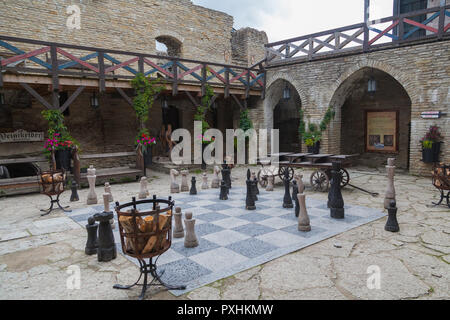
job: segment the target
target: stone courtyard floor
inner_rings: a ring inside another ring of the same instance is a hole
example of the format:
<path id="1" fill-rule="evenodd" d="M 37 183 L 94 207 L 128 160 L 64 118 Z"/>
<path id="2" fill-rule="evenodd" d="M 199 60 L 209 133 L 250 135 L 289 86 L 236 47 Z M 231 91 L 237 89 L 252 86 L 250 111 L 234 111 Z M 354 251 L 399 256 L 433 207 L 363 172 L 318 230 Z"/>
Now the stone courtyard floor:
<path id="1" fill-rule="evenodd" d="M 437 201 L 438 192 L 431 184 L 431 179 L 397 173 L 395 182 L 400 233 L 384 232 L 385 218 L 361 226 L 277 259 L 197 289 L 178 298 L 168 292 L 153 288 L 147 292 L 146 299 L 233 299 L 238 300 L 275 299 L 450 299 L 450 210 L 446 207 L 429 207 L 432 201 Z M 98 263 L 96 255 L 85 256 L 86 230 L 58 210 L 42 218 L 38 210 L 48 208 L 48 197 L 38 194 L 23 196 L 0 198 L 0 299 L 136 299 L 140 293 L 140 288 L 124 291 L 112 289 L 112 285 L 134 283 L 139 273 L 137 266 L 118 253 L 116 260 L 106 263 Z M 381 169 L 353 168 L 350 172 L 352 184 L 380 193 L 378 198 L 348 187 L 342 191 L 346 204 L 359 205 L 382 210 L 387 174 Z M 168 197 L 170 179 L 168 175 L 148 170 L 150 194 Z M 138 183 L 112 185 L 114 199 L 120 202 L 129 201 L 140 192 Z M 81 289 L 67 289 L 68 266 L 79 266 L 81 273 Z M 367 272 L 370 266 L 378 266 L 381 276 L 380 289 L 369 289 L 366 282 L 370 276 Z M 72 209 L 84 208 L 88 189 L 79 190 L 81 202 L 69 203 L 70 191 L 65 192 L 61 197 L 62 205 L 70 205 Z M 309 187 L 309 171 L 303 171 L 307 197 L 320 200 L 327 200 L 327 194 L 312 191 Z M 245 186 L 245 167 L 233 169 L 233 185 Z M 100 201 L 104 189 L 99 186 L 96 191 Z M 277 179 L 277 190 L 284 190 L 281 181 Z M 201 176 L 198 172 L 196 180 L 201 182 Z"/>

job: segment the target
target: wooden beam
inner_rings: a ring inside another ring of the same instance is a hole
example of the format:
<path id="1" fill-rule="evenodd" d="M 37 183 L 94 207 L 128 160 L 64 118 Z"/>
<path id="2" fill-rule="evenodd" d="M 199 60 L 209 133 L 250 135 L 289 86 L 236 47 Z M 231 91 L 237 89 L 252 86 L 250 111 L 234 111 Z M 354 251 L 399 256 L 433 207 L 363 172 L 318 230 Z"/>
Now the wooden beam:
<path id="1" fill-rule="evenodd" d="M 186 94 L 193 105 L 195 107 L 197 107 L 199 104 L 195 98 L 193 97 L 189 91 L 185 91 Z"/>
<path id="2" fill-rule="evenodd" d="M 126 94 L 122 88 L 116 88 L 116 89 L 119 93 L 125 100 L 130 106 L 133 106 L 133 102 L 131 98 Z"/>
<path id="3" fill-rule="evenodd" d="M 99 90 L 101 93 L 105 92 L 106 88 L 105 83 L 105 69 L 104 58 L 104 54 L 103 52 L 99 52 L 98 56 L 99 74 Z"/>
<path id="4" fill-rule="evenodd" d="M 76 90 L 63 105 L 60 109 L 61 113 L 63 113 L 73 102 L 81 93 L 85 88 L 84 86 L 81 86 L 76 89 Z"/>
<path id="5" fill-rule="evenodd" d="M 38 93 L 31 87 L 26 83 L 21 83 L 21 86 L 40 102 L 42 104 L 48 109 L 54 109 L 54 107 L 50 104 Z"/>
<path id="6" fill-rule="evenodd" d="M 236 103 L 237 103 L 241 110 L 245 109 L 245 108 L 236 96 L 237 95 L 232 94 L 231 95 Z"/>
<path id="7" fill-rule="evenodd" d="M 56 46 L 51 46 L 50 51 L 51 55 L 52 75 L 52 100 L 53 108 L 55 109 L 59 109 L 60 105 L 59 104 L 59 86 L 58 69 L 57 50 Z"/>

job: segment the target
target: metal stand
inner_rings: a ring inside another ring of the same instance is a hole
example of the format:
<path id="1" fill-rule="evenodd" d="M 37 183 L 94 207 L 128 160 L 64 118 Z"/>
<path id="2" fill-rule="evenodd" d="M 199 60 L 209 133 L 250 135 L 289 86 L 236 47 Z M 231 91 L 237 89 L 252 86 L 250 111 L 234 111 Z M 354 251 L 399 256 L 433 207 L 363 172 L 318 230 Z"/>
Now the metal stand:
<path id="1" fill-rule="evenodd" d="M 447 194 L 446 196 L 444 190 L 439 190 L 441 194 L 441 197 L 439 202 L 437 203 L 432 202 L 432 203 L 434 206 L 438 206 L 442 204 L 443 200 L 446 199 L 447 205 L 450 209 L 450 191 L 447 192 Z"/>
<path id="2" fill-rule="evenodd" d="M 127 290 L 137 285 L 142 286 L 142 290 L 138 300 L 143 300 L 145 296 L 146 291 L 149 286 L 162 286 L 169 290 L 185 290 L 187 286 L 172 286 L 167 284 L 161 280 L 161 276 L 164 274 L 164 270 L 158 275 L 156 263 L 157 262 L 153 263 L 153 258 L 149 258 L 148 264 L 144 259 L 138 259 L 140 266 L 140 275 L 138 279 L 134 284 L 127 286 L 117 284 L 113 286 L 114 289 L 118 289 Z M 144 274 L 144 280 L 142 284 L 138 284 L 142 276 Z M 148 274 L 150 274 L 153 279 L 148 283 Z M 155 283 L 155 280 L 160 283 Z"/>
<path id="3" fill-rule="evenodd" d="M 70 212 L 73 210 L 64 210 L 70 207 L 68 206 L 64 207 L 63 208 L 59 202 L 59 198 L 60 194 L 58 194 L 56 198 L 57 199 L 53 199 L 51 195 L 46 195 L 50 198 L 51 202 L 51 205 L 49 209 L 45 210 L 42 209 L 39 211 L 44 212 L 41 216 L 45 216 L 51 213 L 52 211 L 57 209 L 58 208 L 53 208 L 54 204 L 56 203 L 59 208 L 65 212 Z"/>

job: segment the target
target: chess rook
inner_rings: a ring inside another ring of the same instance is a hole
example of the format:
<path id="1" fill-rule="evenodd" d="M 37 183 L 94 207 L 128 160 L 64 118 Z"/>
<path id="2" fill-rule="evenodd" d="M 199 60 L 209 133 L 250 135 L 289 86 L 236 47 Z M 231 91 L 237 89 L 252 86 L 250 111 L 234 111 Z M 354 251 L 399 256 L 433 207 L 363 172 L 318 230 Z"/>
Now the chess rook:
<path id="1" fill-rule="evenodd" d="M 141 199 L 146 199 L 149 194 L 148 187 L 148 183 L 147 176 L 146 178 L 145 176 L 141 178 L 140 183 L 140 190 L 138 198 Z"/>
<path id="2" fill-rule="evenodd" d="M 77 181 L 72 180 L 71 191 L 72 191 L 70 199 L 71 202 L 74 202 L 79 201 L 79 196 L 77 192 L 78 186 L 76 182 Z"/>
<path id="3" fill-rule="evenodd" d="M 186 233 L 185 237 L 184 246 L 187 248 L 193 248 L 198 246 L 199 245 L 197 237 L 195 233 L 195 224 L 196 220 L 192 218 L 192 213 L 190 212 L 186 212 L 184 221 L 185 225 Z"/>
<path id="4" fill-rule="evenodd" d="M 85 254 L 88 255 L 92 255 L 97 253 L 98 244 L 97 237 L 98 225 L 93 217 L 89 217 L 91 218 L 88 218 L 88 224 L 86 225 L 87 235 L 87 240 L 85 248 Z"/>

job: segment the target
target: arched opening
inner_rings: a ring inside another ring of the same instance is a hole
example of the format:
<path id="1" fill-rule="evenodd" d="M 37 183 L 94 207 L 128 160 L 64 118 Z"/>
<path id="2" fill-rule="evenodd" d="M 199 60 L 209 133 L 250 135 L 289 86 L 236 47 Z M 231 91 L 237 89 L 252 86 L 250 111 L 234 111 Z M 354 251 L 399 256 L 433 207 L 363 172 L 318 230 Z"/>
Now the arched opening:
<path id="1" fill-rule="evenodd" d="M 173 57 L 181 57 L 182 55 L 182 42 L 175 38 L 170 36 L 160 36 L 155 39 L 156 41 L 156 49 L 159 54 L 165 55 Z"/>
<path id="2" fill-rule="evenodd" d="M 300 120 L 300 116 L 299 112 L 301 107 L 301 102 L 300 95 L 292 84 L 283 79 L 278 79 L 269 87 L 267 96 L 269 117 L 273 120 L 272 128 L 279 130 L 279 135 L 280 139 L 279 144 L 279 152 L 300 152 L 301 148 L 301 143 L 298 131 Z"/>
<path id="3" fill-rule="evenodd" d="M 396 158 L 396 166 L 400 168 L 409 169 L 409 156 L 411 117 L 411 99 L 402 85 L 388 73 L 374 68 L 365 67 L 354 73 L 344 81 L 334 95 L 332 103 L 337 109 L 339 117 L 335 120 L 340 121 L 340 153 L 345 154 L 360 154 L 357 164 L 370 167 L 382 167 L 386 162 L 387 158 Z"/>

